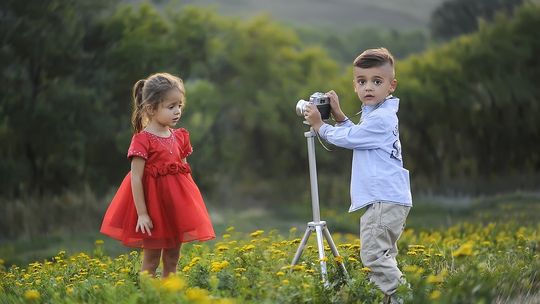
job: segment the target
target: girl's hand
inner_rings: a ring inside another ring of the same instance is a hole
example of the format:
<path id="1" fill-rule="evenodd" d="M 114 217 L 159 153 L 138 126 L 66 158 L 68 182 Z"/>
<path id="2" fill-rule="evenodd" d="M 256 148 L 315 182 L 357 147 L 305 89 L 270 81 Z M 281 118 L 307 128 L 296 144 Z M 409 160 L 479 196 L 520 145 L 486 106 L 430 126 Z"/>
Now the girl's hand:
<path id="1" fill-rule="evenodd" d="M 138 232 L 140 228 L 141 233 L 148 233 L 149 237 L 150 236 L 152 235 L 150 230 L 153 228 L 153 225 L 151 220 L 148 214 L 146 214 L 138 216 L 137 224 L 136 225 L 136 232 Z"/>
<path id="2" fill-rule="evenodd" d="M 326 94 L 330 99 L 331 113 L 335 121 L 338 122 L 344 121 L 346 118 L 340 107 L 339 98 L 337 94 L 334 90 L 330 90 Z"/>
<path id="3" fill-rule="evenodd" d="M 321 127 L 323 123 L 320 112 L 314 104 L 309 104 L 308 106 L 307 104 L 304 114 L 304 116 L 307 122 L 318 132 L 319 128 Z"/>

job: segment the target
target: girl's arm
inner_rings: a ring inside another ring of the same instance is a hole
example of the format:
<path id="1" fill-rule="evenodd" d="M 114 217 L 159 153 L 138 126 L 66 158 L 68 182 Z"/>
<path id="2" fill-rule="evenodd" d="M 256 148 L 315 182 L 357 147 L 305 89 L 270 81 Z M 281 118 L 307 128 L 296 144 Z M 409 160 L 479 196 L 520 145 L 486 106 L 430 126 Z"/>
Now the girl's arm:
<path id="1" fill-rule="evenodd" d="M 137 233 L 139 230 L 143 233 L 147 233 L 151 236 L 151 230 L 153 226 L 152 222 L 148 214 L 145 202 L 143 186 L 142 185 L 142 178 L 144 171 L 145 159 L 138 157 L 133 157 L 131 164 L 131 176 L 132 192 L 138 217 L 136 228 Z"/>

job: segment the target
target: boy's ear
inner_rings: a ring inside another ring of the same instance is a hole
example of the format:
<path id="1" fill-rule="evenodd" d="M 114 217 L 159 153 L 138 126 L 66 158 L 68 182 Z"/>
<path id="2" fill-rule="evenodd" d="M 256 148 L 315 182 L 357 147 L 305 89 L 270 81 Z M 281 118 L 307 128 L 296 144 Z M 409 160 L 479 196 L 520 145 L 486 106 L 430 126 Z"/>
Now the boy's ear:
<path id="1" fill-rule="evenodd" d="M 352 81 L 353 89 L 355 93 L 358 93 L 357 90 L 356 84 L 354 78 Z"/>
<path id="2" fill-rule="evenodd" d="M 391 93 L 393 93 L 397 87 L 397 79 L 393 79 L 391 83 L 390 90 Z"/>

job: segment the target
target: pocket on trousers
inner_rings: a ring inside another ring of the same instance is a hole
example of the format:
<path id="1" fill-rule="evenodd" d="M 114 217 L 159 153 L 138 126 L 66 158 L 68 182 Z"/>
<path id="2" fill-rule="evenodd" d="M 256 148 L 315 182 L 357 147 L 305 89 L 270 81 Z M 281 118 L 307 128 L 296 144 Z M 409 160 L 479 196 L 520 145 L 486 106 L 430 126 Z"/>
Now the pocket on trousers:
<path id="1" fill-rule="evenodd" d="M 393 204 L 389 204 L 385 203 L 382 207 L 381 214 L 381 225 L 388 228 L 393 231 L 399 230 L 404 226 L 407 215 L 408 215 L 409 207 Z"/>
<path id="2" fill-rule="evenodd" d="M 381 236 L 386 233 L 386 228 L 376 225 L 369 228 L 361 240 L 361 250 L 362 256 L 367 257 L 374 255 L 376 256 L 377 251 L 381 248 L 381 244 L 379 244 L 379 240 L 382 239 Z"/>

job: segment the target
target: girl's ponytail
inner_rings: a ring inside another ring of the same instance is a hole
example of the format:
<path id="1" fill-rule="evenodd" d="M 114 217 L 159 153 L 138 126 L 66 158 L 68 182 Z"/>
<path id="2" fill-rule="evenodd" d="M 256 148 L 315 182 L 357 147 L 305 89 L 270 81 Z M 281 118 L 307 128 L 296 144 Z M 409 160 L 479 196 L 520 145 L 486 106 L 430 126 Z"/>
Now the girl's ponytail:
<path id="1" fill-rule="evenodd" d="M 145 84 L 145 80 L 141 79 L 136 82 L 133 88 L 133 107 L 132 116 L 131 120 L 134 131 L 134 133 L 139 133 L 143 128 L 143 88 Z"/>

